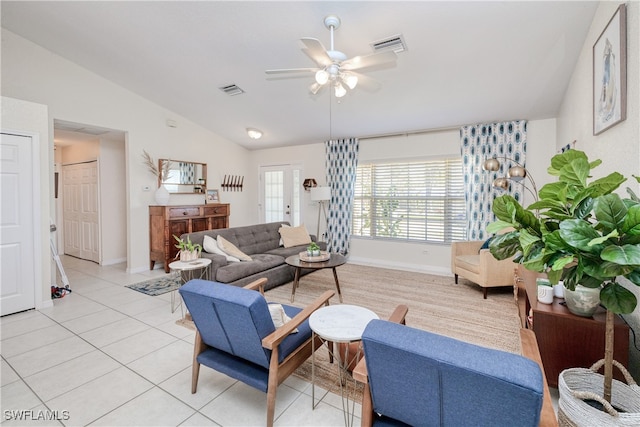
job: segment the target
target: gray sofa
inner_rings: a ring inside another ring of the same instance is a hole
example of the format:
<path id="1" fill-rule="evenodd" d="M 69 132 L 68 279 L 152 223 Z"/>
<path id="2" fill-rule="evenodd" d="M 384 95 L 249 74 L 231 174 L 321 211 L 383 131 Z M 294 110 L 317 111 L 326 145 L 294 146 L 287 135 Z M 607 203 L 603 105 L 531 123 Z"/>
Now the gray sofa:
<path id="1" fill-rule="evenodd" d="M 268 281 L 265 290 L 293 281 L 295 269 L 285 263 L 285 258 L 306 250 L 306 245 L 297 246 L 286 248 L 280 245 L 280 235 L 278 231 L 282 224 L 290 225 L 286 221 L 248 226 L 210 230 L 185 234 L 181 236 L 185 240 L 188 236 L 192 242 L 202 245 L 206 235 L 216 239 L 219 234 L 252 258 L 252 261 L 228 262 L 224 256 L 202 251 L 201 257 L 212 259 L 209 274 L 210 280 L 237 286 L 243 286 L 259 278 L 266 277 Z M 326 250 L 326 242 L 317 242 L 322 250 Z M 307 274 L 315 270 L 307 269 L 302 269 L 301 274 Z M 311 239 L 315 242 L 315 236 L 311 235 Z"/>

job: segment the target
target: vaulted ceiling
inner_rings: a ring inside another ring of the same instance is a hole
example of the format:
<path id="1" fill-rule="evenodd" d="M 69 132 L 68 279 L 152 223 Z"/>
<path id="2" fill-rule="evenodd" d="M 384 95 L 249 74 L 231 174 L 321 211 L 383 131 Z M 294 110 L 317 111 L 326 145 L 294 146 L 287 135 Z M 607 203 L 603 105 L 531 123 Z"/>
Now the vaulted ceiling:
<path id="1" fill-rule="evenodd" d="M 98 1 L 1 1 L 2 26 L 230 140 L 251 149 L 321 142 L 329 138 L 394 134 L 500 120 L 555 118 L 598 2 L 566 1 L 515 2 L 355 1 L 272 2 L 268 1 L 166 1 L 162 2 Z M 308 89 L 313 80 L 313 72 L 296 76 L 267 76 L 266 69 L 312 67 L 316 64 L 302 52 L 302 37 L 313 37 L 330 47 L 330 34 L 322 22 L 328 14 L 337 14 L 342 24 L 335 32 L 335 48 L 350 57 L 372 53 L 371 43 L 401 34 L 407 49 L 397 55 L 396 65 L 369 69 L 363 72 L 378 85 L 360 85 L 338 100 L 326 89 L 313 96 Z M 245 92 L 232 97 L 218 88 L 235 84 Z M 261 140 L 251 140 L 245 132 L 249 126 L 265 132 Z"/>

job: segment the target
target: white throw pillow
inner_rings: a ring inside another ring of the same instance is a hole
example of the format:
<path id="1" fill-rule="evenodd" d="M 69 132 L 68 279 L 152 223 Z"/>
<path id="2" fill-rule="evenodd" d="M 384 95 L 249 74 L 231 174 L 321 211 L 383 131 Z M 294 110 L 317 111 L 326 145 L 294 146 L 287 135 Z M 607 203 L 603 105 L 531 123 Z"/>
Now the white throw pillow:
<path id="1" fill-rule="evenodd" d="M 295 227 L 281 227 L 279 230 L 285 248 L 301 245 L 308 244 L 312 242 L 310 237 L 303 223 L 302 225 Z"/>
<path id="2" fill-rule="evenodd" d="M 229 255 L 237 258 L 241 261 L 252 261 L 252 258 L 243 252 L 230 242 L 221 236 L 219 234 L 217 237 L 217 244 L 220 249 L 224 252 Z"/>
<path id="3" fill-rule="evenodd" d="M 292 319 L 286 314 L 282 305 L 278 303 L 268 303 L 268 305 L 272 320 L 276 329 L 279 328 Z M 291 333 L 297 333 L 299 329 L 295 328 Z"/>
<path id="4" fill-rule="evenodd" d="M 284 243 L 281 235 L 279 242 L 279 246 L 284 246 Z M 284 227 L 290 227 L 290 225 L 286 224 L 281 224 L 281 228 Z"/>
<path id="5" fill-rule="evenodd" d="M 203 248 L 205 252 L 225 256 L 228 262 L 240 262 L 240 259 L 237 258 L 226 253 L 219 248 L 216 240 L 209 236 L 204 236 L 203 244 Z"/>

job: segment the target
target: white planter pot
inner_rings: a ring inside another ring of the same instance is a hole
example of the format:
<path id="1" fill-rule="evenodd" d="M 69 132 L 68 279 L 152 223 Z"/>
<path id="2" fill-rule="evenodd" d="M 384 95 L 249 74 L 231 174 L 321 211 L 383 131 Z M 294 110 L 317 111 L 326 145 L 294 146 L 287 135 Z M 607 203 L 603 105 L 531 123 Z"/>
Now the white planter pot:
<path id="1" fill-rule="evenodd" d="M 165 185 L 160 185 L 162 186 L 159 186 L 155 193 L 155 199 L 157 204 L 160 205 L 168 205 L 170 197 L 170 193 L 168 191 L 164 186 Z"/>
<path id="2" fill-rule="evenodd" d="M 600 303 L 600 288 L 588 288 L 578 284 L 573 292 L 565 287 L 564 296 L 567 307 L 571 313 L 584 317 L 591 317 L 596 311 Z"/>
<path id="3" fill-rule="evenodd" d="M 181 250 L 180 253 L 180 261 L 185 262 L 193 261 L 198 259 L 200 254 L 200 252 L 196 250 L 197 251 L 189 251 Z"/>

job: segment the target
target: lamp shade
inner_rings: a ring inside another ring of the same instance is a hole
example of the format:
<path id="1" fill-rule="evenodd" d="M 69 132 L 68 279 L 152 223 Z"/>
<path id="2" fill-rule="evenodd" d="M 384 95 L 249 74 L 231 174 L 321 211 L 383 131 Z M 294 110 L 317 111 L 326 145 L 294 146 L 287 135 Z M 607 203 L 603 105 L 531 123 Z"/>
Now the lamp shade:
<path id="1" fill-rule="evenodd" d="M 331 189 L 332 188 L 324 186 L 326 187 L 315 187 L 310 189 L 310 196 L 312 201 L 323 201 L 330 200 L 331 198 Z"/>
<path id="2" fill-rule="evenodd" d="M 498 171 L 500 167 L 500 162 L 495 158 L 490 158 L 485 161 L 482 166 L 483 170 L 488 171 Z"/>
<path id="3" fill-rule="evenodd" d="M 521 181 L 526 177 L 527 173 L 526 169 L 524 167 L 518 166 L 512 166 L 508 171 L 507 177 L 517 182 Z"/>
<path id="4" fill-rule="evenodd" d="M 500 177 L 496 178 L 493 182 L 493 187 L 496 188 L 504 190 L 508 190 L 509 186 L 509 182 L 506 178 Z"/>

